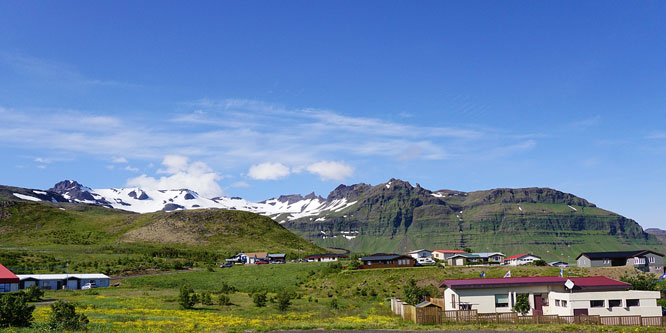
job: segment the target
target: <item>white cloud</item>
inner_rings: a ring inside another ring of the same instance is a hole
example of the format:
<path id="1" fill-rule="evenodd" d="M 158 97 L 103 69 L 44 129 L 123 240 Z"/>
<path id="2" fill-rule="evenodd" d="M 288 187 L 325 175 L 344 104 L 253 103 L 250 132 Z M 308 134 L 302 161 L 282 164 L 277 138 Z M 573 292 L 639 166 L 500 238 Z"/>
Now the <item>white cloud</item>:
<path id="1" fill-rule="evenodd" d="M 111 161 L 113 162 L 111 163 L 122 164 L 128 163 L 128 160 L 124 157 L 113 157 Z"/>
<path id="2" fill-rule="evenodd" d="M 51 160 L 49 159 L 38 157 L 34 159 L 34 161 L 40 163 L 47 164 L 51 163 Z"/>
<path id="3" fill-rule="evenodd" d="M 127 180 L 127 186 L 134 186 L 149 189 L 162 189 L 166 190 L 173 189 L 189 189 L 195 191 L 205 197 L 212 197 L 221 196 L 223 192 L 217 181 L 223 178 L 202 162 L 197 162 L 189 163 L 187 157 L 175 155 L 169 155 L 164 158 L 162 163 L 166 168 L 160 172 L 169 175 L 158 178 L 150 177 L 144 174 Z"/>
<path id="4" fill-rule="evenodd" d="M 138 168 L 130 166 L 131 165 L 126 165 L 128 166 L 125 166 L 124 170 L 134 172 L 138 172 L 139 170 Z"/>
<path id="5" fill-rule="evenodd" d="M 238 181 L 230 185 L 229 187 L 236 188 L 249 188 L 250 186 L 250 184 L 246 182 L 242 181 Z"/>
<path id="6" fill-rule="evenodd" d="M 260 180 L 275 180 L 283 178 L 290 174 L 290 168 L 280 163 L 272 163 L 268 162 L 251 166 L 248 172 L 248 176 L 253 179 Z"/>
<path id="7" fill-rule="evenodd" d="M 343 162 L 329 161 L 322 161 L 309 165 L 305 169 L 309 172 L 317 175 L 323 180 L 338 180 L 340 181 L 352 175 L 354 171 L 354 168 L 347 164 Z"/>

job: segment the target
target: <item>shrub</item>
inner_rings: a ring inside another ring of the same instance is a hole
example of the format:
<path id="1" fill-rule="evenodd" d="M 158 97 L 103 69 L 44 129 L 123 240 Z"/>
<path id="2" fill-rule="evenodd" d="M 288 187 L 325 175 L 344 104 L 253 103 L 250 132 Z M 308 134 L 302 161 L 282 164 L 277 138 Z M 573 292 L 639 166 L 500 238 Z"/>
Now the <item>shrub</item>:
<path id="1" fill-rule="evenodd" d="M 547 266 L 547 262 L 541 259 L 537 260 L 534 260 L 532 264 L 536 266 Z"/>
<path id="2" fill-rule="evenodd" d="M 515 311 L 523 315 L 527 314 L 530 310 L 530 306 L 527 294 L 518 294 L 516 298 L 516 302 L 513 308 L 514 310 Z"/>
<path id="3" fill-rule="evenodd" d="M 427 296 L 431 295 L 431 294 L 427 287 L 420 287 L 416 285 L 416 281 L 414 279 L 410 279 L 407 285 L 403 289 L 404 296 L 405 302 L 411 305 L 415 305 L 421 302 L 423 298 L 423 296 Z"/>
<path id="4" fill-rule="evenodd" d="M 25 327 L 29 326 L 33 320 L 33 312 L 35 307 L 27 304 L 27 296 L 22 292 L 19 293 L 7 294 L 0 296 L 0 328 L 7 327 Z"/>
<path id="5" fill-rule="evenodd" d="M 53 330 L 61 331 L 68 330 L 85 330 L 89 321 L 87 317 L 83 314 L 77 314 L 74 305 L 63 301 L 58 301 L 50 306 L 52 311 L 49 317 L 48 326 Z"/>
<path id="6" fill-rule="evenodd" d="M 227 305 L 231 305 L 230 298 L 228 295 L 224 294 L 220 294 L 218 298 L 218 304 L 221 305 L 225 306 Z"/>
<path id="7" fill-rule="evenodd" d="M 28 288 L 24 291 L 28 301 L 37 301 L 41 300 L 42 296 L 44 295 L 44 291 L 42 290 L 37 286 L 33 285 Z"/>
<path id="8" fill-rule="evenodd" d="M 337 298 L 332 298 L 330 303 L 330 307 L 333 309 L 339 309 L 339 306 Z"/>
<path id="9" fill-rule="evenodd" d="M 211 297 L 210 293 L 206 292 L 204 292 L 200 294 L 199 298 L 201 303 L 205 305 L 213 305 L 212 297 Z"/>
<path id="10" fill-rule="evenodd" d="M 286 311 L 291 304 L 291 296 L 288 292 L 284 291 L 283 291 L 278 294 L 277 299 L 277 306 L 280 311 Z"/>
<path id="11" fill-rule="evenodd" d="M 225 294 L 237 292 L 237 288 L 234 287 L 230 285 L 223 281 L 223 282 L 220 283 L 220 288 L 214 293 L 221 294 Z"/>
<path id="12" fill-rule="evenodd" d="M 626 275 L 622 276 L 619 280 L 630 283 L 632 285 L 632 289 L 637 290 L 646 290 L 650 291 L 657 290 L 657 276 L 650 273 L 638 272 L 635 274 L 630 276 Z"/>
<path id="13" fill-rule="evenodd" d="M 189 309 L 191 308 L 197 303 L 198 299 L 194 291 L 189 285 L 185 284 L 185 285 L 181 286 L 179 296 L 179 304 L 185 309 Z"/>
<path id="14" fill-rule="evenodd" d="M 266 304 L 267 299 L 266 294 L 265 292 L 258 292 L 253 294 L 252 293 L 252 298 L 255 305 L 255 306 L 260 307 L 264 307 Z"/>

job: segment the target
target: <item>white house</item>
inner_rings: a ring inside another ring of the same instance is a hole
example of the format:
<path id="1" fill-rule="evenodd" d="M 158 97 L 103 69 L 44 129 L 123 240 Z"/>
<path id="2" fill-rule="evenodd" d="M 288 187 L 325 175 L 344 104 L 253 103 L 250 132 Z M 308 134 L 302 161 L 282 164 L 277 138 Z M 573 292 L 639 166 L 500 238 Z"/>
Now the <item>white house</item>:
<path id="1" fill-rule="evenodd" d="M 423 249 L 419 249 L 421 250 L 416 250 L 408 252 L 407 254 L 417 260 L 420 258 L 431 258 L 432 256 L 432 251 L 427 250 Z"/>
<path id="2" fill-rule="evenodd" d="M 512 312 L 518 295 L 527 293 L 530 306 L 529 315 L 558 315 L 562 316 L 583 315 L 618 316 L 661 316 L 661 307 L 656 304 L 661 294 L 657 291 L 646 291 L 628 290 L 632 286 L 627 283 L 600 276 L 593 277 L 573 277 L 569 278 L 553 277 L 526 277 L 450 280 L 444 280 L 439 287 L 446 287 L 444 294 L 445 310 L 476 310 L 480 313 L 503 313 Z"/>
<path id="3" fill-rule="evenodd" d="M 504 264 L 514 266 L 530 264 L 537 260 L 541 260 L 541 258 L 537 256 L 527 253 L 525 254 L 516 255 L 504 258 Z"/>
<path id="4" fill-rule="evenodd" d="M 458 254 L 462 254 L 467 253 L 467 252 L 460 250 L 449 250 L 440 249 L 432 251 L 432 257 L 435 259 L 442 261 L 447 260 L 452 256 Z"/>
<path id="5" fill-rule="evenodd" d="M 70 274 L 39 274 L 17 275 L 20 280 L 19 285 L 19 289 L 25 289 L 35 285 L 43 289 L 51 289 L 56 290 L 63 289 L 81 289 L 81 287 L 89 283 L 96 287 L 109 287 L 110 283 L 110 279 L 109 276 L 102 274 L 87 274 L 74 273 Z"/>

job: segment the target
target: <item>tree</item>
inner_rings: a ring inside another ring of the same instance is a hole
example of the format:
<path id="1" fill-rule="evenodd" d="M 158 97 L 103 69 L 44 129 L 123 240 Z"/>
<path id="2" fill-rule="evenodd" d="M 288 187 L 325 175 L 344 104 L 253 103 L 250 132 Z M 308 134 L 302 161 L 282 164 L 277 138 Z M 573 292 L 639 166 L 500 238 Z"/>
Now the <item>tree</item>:
<path id="1" fill-rule="evenodd" d="M 253 293 L 252 298 L 255 305 L 255 306 L 260 307 L 264 307 L 266 304 L 267 299 L 266 294 L 265 292 L 256 292 L 258 293 Z"/>
<path id="2" fill-rule="evenodd" d="M 201 303 L 205 305 L 212 305 L 213 303 L 211 295 L 207 292 L 204 292 L 200 294 L 199 298 Z"/>
<path id="3" fill-rule="evenodd" d="M 348 270 L 358 270 L 361 265 L 360 261 L 358 259 L 354 258 L 352 258 L 352 259 L 347 267 Z"/>
<path id="4" fill-rule="evenodd" d="M 36 285 L 32 285 L 24 291 L 29 302 L 30 301 L 39 301 L 44 294 L 44 291 Z"/>
<path id="5" fill-rule="evenodd" d="M 229 305 L 231 304 L 229 295 L 224 294 L 220 294 L 218 300 L 218 304 L 221 305 Z"/>
<path id="6" fill-rule="evenodd" d="M 430 295 L 429 290 L 428 292 L 427 288 L 417 286 L 415 279 L 410 279 L 407 285 L 403 288 L 404 296 L 404 301 L 411 305 L 416 305 L 422 301 L 424 295 Z"/>
<path id="7" fill-rule="evenodd" d="M 53 330 L 61 331 L 68 330 L 85 330 L 89 321 L 85 314 L 77 314 L 74 305 L 63 301 L 58 301 L 51 305 L 51 313 L 48 322 L 48 326 Z"/>
<path id="8" fill-rule="evenodd" d="M 179 304 L 185 309 L 189 309 L 193 307 L 197 302 L 198 298 L 194 292 L 194 290 L 188 285 L 186 284 L 181 286 L 179 296 Z"/>
<path id="9" fill-rule="evenodd" d="M 291 296 L 288 292 L 284 291 L 283 291 L 278 294 L 277 299 L 277 306 L 280 311 L 286 311 L 291 304 Z"/>
<path id="10" fill-rule="evenodd" d="M 628 275 L 623 275 L 619 280 L 630 283 L 632 285 L 632 289 L 637 290 L 645 290 L 652 291 L 657 290 L 657 276 L 654 274 L 642 272 L 638 272 L 635 274 L 630 276 Z"/>
<path id="11" fill-rule="evenodd" d="M 523 315 L 527 314 L 530 310 L 530 306 L 528 296 L 527 294 L 518 294 L 513 309 L 517 312 Z"/>
<path id="12" fill-rule="evenodd" d="M 472 249 L 468 247 L 467 247 L 462 250 L 468 253 L 472 253 Z"/>
<path id="13" fill-rule="evenodd" d="M 17 293 L 7 294 L 0 296 L 0 328 L 11 327 L 25 327 L 29 326 L 33 320 L 33 312 L 35 307 L 27 304 L 27 296 L 22 292 Z"/>

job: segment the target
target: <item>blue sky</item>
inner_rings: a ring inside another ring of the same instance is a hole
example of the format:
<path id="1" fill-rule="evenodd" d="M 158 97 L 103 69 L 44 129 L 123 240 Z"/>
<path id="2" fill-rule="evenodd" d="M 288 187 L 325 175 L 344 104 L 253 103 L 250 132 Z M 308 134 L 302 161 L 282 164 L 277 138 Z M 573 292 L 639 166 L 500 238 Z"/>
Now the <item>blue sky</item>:
<path id="1" fill-rule="evenodd" d="M 382 183 L 395 176 L 433 190 L 445 188 L 469 191 L 501 187 L 547 186 L 578 195 L 605 208 L 635 219 L 645 227 L 666 227 L 663 190 L 666 186 L 666 47 L 666 5 L 662 2 L 490 2 L 324 1 L 239 3 L 222 1 L 189 3 L 144 2 L 7 1 L 0 3 L 0 184 L 47 189 L 61 179 L 75 179 L 93 188 L 130 186 L 192 188 L 206 194 L 221 194 L 261 200 L 282 194 L 315 192 L 324 196 L 340 183 Z"/>

